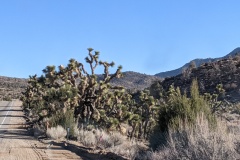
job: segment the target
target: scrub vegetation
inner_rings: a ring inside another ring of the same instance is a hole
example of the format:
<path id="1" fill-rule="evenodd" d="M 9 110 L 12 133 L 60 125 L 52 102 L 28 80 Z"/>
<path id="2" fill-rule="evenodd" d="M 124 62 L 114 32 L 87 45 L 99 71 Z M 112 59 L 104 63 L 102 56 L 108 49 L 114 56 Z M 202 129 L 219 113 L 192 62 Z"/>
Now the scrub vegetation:
<path id="1" fill-rule="evenodd" d="M 128 90 L 122 86 L 112 85 L 110 82 L 114 79 L 122 77 L 122 66 L 118 66 L 115 72 L 110 75 L 109 68 L 114 66 L 115 62 L 108 62 L 99 60 L 99 52 L 88 47 L 88 55 L 85 59 L 85 64 L 81 63 L 74 59 L 70 59 L 66 67 L 61 65 L 57 68 L 54 66 L 47 66 L 43 71 L 43 75 L 39 77 L 36 75 L 29 77 L 28 85 L 21 98 L 24 104 L 24 109 L 31 123 L 39 128 L 42 128 L 43 133 L 54 139 L 66 138 L 66 131 L 69 127 L 69 138 L 79 141 L 82 145 L 96 149 L 100 149 L 115 153 L 123 157 L 130 159 L 235 159 L 239 158 L 239 132 L 232 131 L 223 117 L 224 112 L 222 105 L 222 101 L 225 90 L 221 84 L 215 85 L 215 93 L 199 93 L 199 83 L 196 78 L 191 77 L 191 73 L 195 71 L 196 67 L 189 68 L 187 73 L 184 72 L 183 78 L 191 78 L 191 85 L 188 90 L 183 90 L 173 84 L 166 89 L 158 82 L 153 83 L 150 87 L 140 91 Z M 103 68 L 103 73 L 100 79 L 95 73 L 96 69 L 100 64 Z M 239 113 L 236 109 L 234 113 Z"/>

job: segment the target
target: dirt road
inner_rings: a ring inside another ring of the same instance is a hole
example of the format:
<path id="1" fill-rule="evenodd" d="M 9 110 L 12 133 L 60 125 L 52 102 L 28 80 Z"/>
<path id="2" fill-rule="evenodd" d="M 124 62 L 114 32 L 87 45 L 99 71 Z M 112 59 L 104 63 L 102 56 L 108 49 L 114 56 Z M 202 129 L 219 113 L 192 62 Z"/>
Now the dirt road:
<path id="1" fill-rule="evenodd" d="M 30 136 L 25 127 L 25 122 L 23 113 L 21 107 L 21 102 L 17 100 L 11 102 L 3 101 L 0 102 L 0 160 L 65 160 L 69 159 L 82 160 L 78 155 L 62 148 L 58 146 L 53 146 L 49 147 L 49 145 L 41 143 L 35 139 L 31 136 Z"/>

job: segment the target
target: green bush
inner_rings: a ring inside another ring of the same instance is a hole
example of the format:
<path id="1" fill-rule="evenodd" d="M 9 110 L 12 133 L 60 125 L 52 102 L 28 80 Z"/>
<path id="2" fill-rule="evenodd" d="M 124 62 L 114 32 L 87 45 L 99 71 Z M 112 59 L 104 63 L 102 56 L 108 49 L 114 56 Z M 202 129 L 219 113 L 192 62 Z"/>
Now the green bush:
<path id="1" fill-rule="evenodd" d="M 164 144 L 165 140 L 166 137 L 164 136 L 169 130 L 169 128 L 176 130 L 178 130 L 181 126 L 182 128 L 181 123 L 184 122 L 188 122 L 189 127 L 190 126 L 194 126 L 196 119 L 197 115 L 203 113 L 209 122 L 209 126 L 210 128 L 214 127 L 216 121 L 214 116 L 212 114 L 209 105 L 208 101 L 204 99 L 204 96 L 199 95 L 197 80 L 193 80 L 190 91 L 190 97 L 187 97 L 186 92 L 185 94 L 181 94 L 179 87 L 175 89 L 172 85 L 169 90 L 169 94 L 167 100 L 165 104 L 161 105 L 159 112 L 158 126 L 156 128 L 155 132 L 150 139 L 150 144 L 151 142 L 152 147 L 156 149 L 160 144 Z"/>
<path id="2" fill-rule="evenodd" d="M 197 81 L 193 80 L 191 88 L 191 93 L 189 99 L 185 94 L 181 94 L 180 90 L 179 88 L 175 89 L 172 85 L 169 91 L 168 103 L 162 106 L 159 112 L 159 126 L 161 131 L 167 131 L 169 126 L 176 129 L 180 126 L 179 125 L 180 120 L 184 120 L 183 121 L 187 120 L 190 124 L 194 124 L 196 119 L 197 115 L 202 112 L 207 117 L 210 122 L 214 122 L 214 117 L 212 116 L 210 108 L 208 103 L 204 98 L 204 97 L 199 94 Z"/>

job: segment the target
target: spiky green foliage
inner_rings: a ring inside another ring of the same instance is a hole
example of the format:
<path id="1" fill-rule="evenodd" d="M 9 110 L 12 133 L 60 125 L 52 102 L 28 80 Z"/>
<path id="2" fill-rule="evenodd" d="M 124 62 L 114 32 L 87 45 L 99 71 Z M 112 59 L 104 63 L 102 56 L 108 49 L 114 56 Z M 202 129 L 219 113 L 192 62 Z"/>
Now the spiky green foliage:
<path id="1" fill-rule="evenodd" d="M 216 119 L 212 112 L 211 108 L 210 101 L 206 99 L 206 96 L 203 96 L 199 94 L 198 85 L 197 80 L 193 80 L 192 83 L 189 97 L 187 97 L 186 93 L 184 94 L 181 93 L 179 88 L 174 88 L 172 85 L 169 89 L 168 95 L 166 101 L 160 105 L 159 113 L 158 124 L 155 129 L 153 134 L 151 136 L 150 140 L 150 144 L 153 149 L 156 149 L 157 147 L 167 145 L 167 137 L 169 130 L 169 129 L 173 129 L 178 132 L 179 128 L 184 129 L 182 124 L 186 124 L 185 128 L 186 127 L 190 127 L 190 128 L 194 127 L 198 115 L 202 115 L 208 120 L 209 124 L 209 128 L 214 129 L 214 128 L 216 124 Z"/>
<path id="2" fill-rule="evenodd" d="M 43 71 L 43 75 L 40 77 L 34 76 L 30 76 L 29 81 L 29 85 L 24 93 L 22 98 L 25 107 L 31 111 L 35 117 L 38 117 L 38 121 L 42 121 L 44 119 L 49 119 L 51 125 L 55 126 L 65 121 L 69 111 L 73 111 L 76 122 L 86 125 L 93 125 L 108 128 L 112 128 L 116 129 L 120 128 L 121 123 L 128 123 L 128 118 L 130 117 L 129 104 L 131 96 L 127 93 L 123 87 L 114 87 L 110 85 L 110 81 L 114 78 L 120 78 L 122 75 L 121 71 L 122 67 L 120 65 L 114 74 L 109 74 L 109 68 L 114 66 L 114 62 L 109 63 L 107 62 L 99 61 L 99 54 L 98 50 L 93 53 L 93 48 L 88 48 L 88 56 L 84 59 L 89 66 L 90 72 L 85 69 L 83 64 L 74 59 L 70 59 L 68 65 L 65 67 L 60 65 L 57 70 L 55 66 L 47 66 Z M 95 73 L 95 69 L 100 65 L 104 66 L 103 80 L 99 80 Z"/>
<path id="3" fill-rule="evenodd" d="M 144 138 L 146 139 L 152 131 L 154 126 L 156 125 L 156 119 L 157 121 L 159 107 L 158 102 L 153 96 L 150 96 L 150 94 L 149 90 L 145 90 L 140 92 L 139 101 L 138 103 L 135 103 L 135 107 L 133 107 L 133 115 L 131 119 L 130 117 L 130 121 L 133 125 L 133 131 L 131 137 L 135 136 L 134 135 L 140 139 Z"/>
<path id="4" fill-rule="evenodd" d="M 187 94 L 182 94 L 179 88 L 175 89 L 172 85 L 169 90 L 168 102 L 165 104 L 161 106 L 159 113 L 159 125 L 160 129 L 162 132 L 167 131 L 169 126 L 173 127 L 173 128 L 177 129 L 179 126 L 180 121 L 187 121 L 190 123 L 194 124 L 196 119 L 196 116 L 200 113 L 204 113 L 204 114 L 213 125 L 214 123 L 214 117 L 211 113 L 211 109 L 207 100 L 206 101 L 204 97 L 199 94 L 197 81 L 193 80 L 191 88 L 191 95 L 189 99 L 186 95 Z"/>

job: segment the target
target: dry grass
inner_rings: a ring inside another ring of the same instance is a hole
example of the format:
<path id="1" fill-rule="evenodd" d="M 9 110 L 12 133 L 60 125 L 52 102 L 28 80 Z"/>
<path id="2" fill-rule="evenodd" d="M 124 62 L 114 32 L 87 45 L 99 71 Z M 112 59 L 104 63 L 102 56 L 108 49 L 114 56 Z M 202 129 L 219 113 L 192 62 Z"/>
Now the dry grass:
<path id="1" fill-rule="evenodd" d="M 237 151 L 238 149 L 239 135 L 229 132 L 227 124 L 219 121 L 216 128 L 213 130 L 208 127 L 208 121 L 202 116 L 197 116 L 197 123 L 194 127 L 189 127 L 186 123 L 181 125 L 183 127 L 177 131 L 175 130 L 170 130 L 168 134 L 168 138 L 167 145 L 155 152 L 149 152 L 145 155 L 149 158 L 146 159 L 159 160 L 163 159 L 167 160 L 184 159 L 209 160 L 218 159 L 226 159 L 230 160 L 235 159 L 239 159 L 240 155 Z"/>
<path id="2" fill-rule="evenodd" d="M 67 132 L 63 127 L 58 125 L 57 127 L 53 127 L 47 130 L 47 133 L 46 133 L 48 137 L 53 139 L 56 140 L 61 140 L 65 138 L 67 134 Z"/>
<path id="3" fill-rule="evenodd" d="M 104 131 L 100 130 L 92 130 L 90 131 L 88 130 L 81 129 L 76 132 L 78 136 L 78 141 L 80 141 L 84 146 L 91 147 L 98 147 L 104 149 L 119 145 L 123 143 L 126 139 L 127 138 L 119 133 L 115 132 L 111 133 L 113 134 L 108 134 Z"/>
<path id="4" fill-rule="evenodd" d="M 78 141 L 82 143 L 83 145 L 88 147 L 92 147 L 96 149 L 98 148 L 99 149 L 114 153 L 121 156 L 125 157 L 129 159 L 134 159 L 142 146 L 144 145 L 142 144 L 137 142 L 132 140 L 133 141 L 128 140 L 127 137 L 117 132 L 113 132 L 110 134 L 106 133 L 105 131 L 99 130 L 90 130 L 92 131 L 80 129 L 76 132 L 78 135 Z"/>
<path id="5" fill-rule="evenodd" d="M 195 125 L 190 127 L 187 123 L 181 123 L 181 127 L 179 130 L 175 130 L 171 129 L 167 135 L 167 141 L 166 145 L 160 148 L 154 152 L 152 151 L 147 151 L 146 147 L 141 143 L 136 141 L 130 141 L 124 136 L 119 133 L 115 132 L 109 134 L 104 131 L 98 130 L 90 130 L 92 131 L 82 129 L 78 130 L 78 140 L 85 146 L 101 149 L 106 151 L 111 152 L 129 159 L 148 160 L 173 160 L 177 159 L 210 160 L 228 159 L 229 160 L 240 159 L 240 133 L 234 133 L 229 130 L 227 125 L 223 122 L 219 121 L 217 124 L 215 129 L 209 128 L 207 119 L 203 116 L 198 116 L 197 120 Z"/>
<path id="6" fill-rule="evenodd" d="M 96 139 L 94 133 L 91 131 L 81 129 L 81 131 L 80 129 L 77 133 L 76 131 L 78 141 L 82 143 L 84 146 L 88 147 L 92 147 L 96 145 Z"/>
<path id="7" fill-rule="evenodd" d="M 127 158 L 132 160 L 137 158 L 138 156 L 142 160 L 142 158 L 143 157 L 139 156 L 142 150 L 146 150 L 146 146 L 141 142 L 139 142 L 135 140 L 128 140 L 124 141 L 122 144 L 115 146 L 114 146 L 108 149 L 108 151 L 116 154 Z"/>

